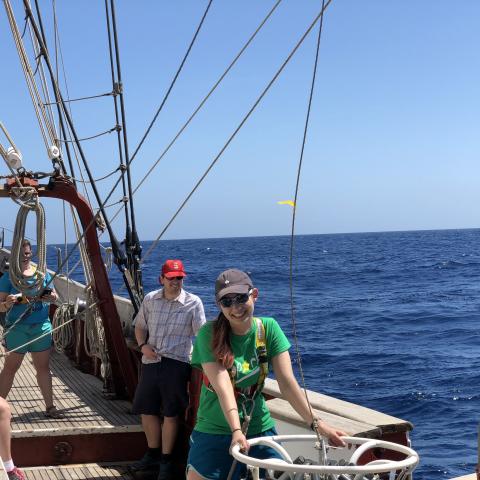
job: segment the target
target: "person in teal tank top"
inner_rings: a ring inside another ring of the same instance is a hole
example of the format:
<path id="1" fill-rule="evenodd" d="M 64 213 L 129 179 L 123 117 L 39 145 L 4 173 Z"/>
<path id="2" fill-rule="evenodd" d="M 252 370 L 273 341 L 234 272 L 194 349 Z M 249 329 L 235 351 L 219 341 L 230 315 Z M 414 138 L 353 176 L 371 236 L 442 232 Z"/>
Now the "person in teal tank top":
<path id="1" fill-rule="evenodd" d="M 263 395 L 256 393 L 250 421 L 246 436 L 242 430 L 245 414 L 250 414 L 251 402 L 245 399 L 255 391 L 260 379 L 261 384 L 262 354 L 258 346 L 258 328 L 263 329 L 264 333 L 268 364 L 273 370 L 283 396 L 308 425 L 316 424 L 317 431 L 334 445 L 344 446 L 341 436 L 346 434 L 333 428 L 321 420 L 313 418 L 304 396 L 294 376 L 289 353 L 290 343 L 274 318 L 253 316 L 255 303 L 258 297 L 258 291 L 248 275 L 240 270 L 230 269 L 220 274 L 215 285 L 216 302 L 221 311 L 216 320 L 205 324 L 198 333 L 192 356 L 192 366 L 203 370 L 204 380 L 201 391 L 196 423 L 190 439 L 190 448 L 187 464 L 187 480 L 222 480 L 228 477 L 233 461 L 228 448 L 237 443 L 246 452 L 249 448 L 248 438 L 276 435 L 275 424 L 271 417 Z M 277 453 L 268 446 L 256 446 L 248 453 L 257 458 L 279 457 Z M 238 464 L 231 479 L 240 479 L 245 473 L 245 465 Z"/>
<path id="2" fill-rule="evenodd" d="M 13 286 L 8 273 L 4 273 L 0 278 L 0 313 L 5 313 L 5 325 L 3 335 L 3 344 L 7 352 L 2 370 L 0 374 L 0 396 L 6 398 L 13 384 L 15 375 L 21 364 L 26 353 L 30 352 L 37 375 L 37 381 L 45 403 L 45 416 L 52 418 L 59 418 L 64 415 L 53 404 L 52 380 L 50 366 L 50 355 L 52 344 L 52 327 L 49 317 L 49 304 L 56 301 L 57 297 L 56 293 L 51 282 L 51 277 L 48 272 L 43 281 L 43 288 L 48 288 L 40 298 L 36 298 L 39 292 L 33 289 L 22 294 Z M 34 276 L 36 269 L 31 263 L 32 253 L 32 248 L 29 240 L 23 240 L 20 261 L 23 275 L 28 278 Z"/>

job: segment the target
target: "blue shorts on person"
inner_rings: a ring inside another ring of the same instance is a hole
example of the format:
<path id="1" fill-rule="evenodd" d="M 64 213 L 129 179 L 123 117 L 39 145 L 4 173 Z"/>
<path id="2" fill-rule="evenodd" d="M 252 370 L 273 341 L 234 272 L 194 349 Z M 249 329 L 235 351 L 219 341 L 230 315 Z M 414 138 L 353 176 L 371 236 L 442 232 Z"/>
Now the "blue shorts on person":
<path id="1" fill-rule="evenodd" d="M 230 435 L 209 434 L 200 432 L 194 430 L 190 437 L 190 449 L 187 462 L 187 470 L 192 469 L 204 479 L 213 480 L 223 480 L 227 479 L 234 458 L 230 455 L 229 450 L 232 438 Z M 262 445 L 250 447 L 248 455 L 259 459 L 272 458 L 282 458 L 275 450 L 270 447 Z M 246 465 L 238 462 L 231 480 L 238 480 L 246 475 Z M 275 428 L 273 428 L 256 435 L 247 436 L 247 438 L 252 438 L 277 435 Z"/>
<path id="2" fill-rule="evenodd" d="M 16 350 L 15 353 L 24 354 L 28 352 L 42 352 L 50 349 L 52 345 L 52 326 L 50 321 L 46 320 L 44 323 L 21 324 L 14 325 L 12 329 L 8 330 L 8 325 L 6 328 L 7 332 L 4 339 L 6 349 L 9 351 Z M 15 348 L 22 347 L 17 350 Z"/>

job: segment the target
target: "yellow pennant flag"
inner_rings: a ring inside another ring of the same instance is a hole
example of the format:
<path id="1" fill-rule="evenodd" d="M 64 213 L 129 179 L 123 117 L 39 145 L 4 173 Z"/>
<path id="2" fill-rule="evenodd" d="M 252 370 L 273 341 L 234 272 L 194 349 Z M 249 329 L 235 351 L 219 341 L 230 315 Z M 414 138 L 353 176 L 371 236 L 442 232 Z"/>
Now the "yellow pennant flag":
<path id="1" fill-rule="evenodd" d="M 293 207 L 295 206 L 295 205 L 294 201 L 290 200 L 287 200 L 283 201 L 279 201 L 276 203 L 282 205 L 286 204 L 284 205 L 289 205 Z"/>

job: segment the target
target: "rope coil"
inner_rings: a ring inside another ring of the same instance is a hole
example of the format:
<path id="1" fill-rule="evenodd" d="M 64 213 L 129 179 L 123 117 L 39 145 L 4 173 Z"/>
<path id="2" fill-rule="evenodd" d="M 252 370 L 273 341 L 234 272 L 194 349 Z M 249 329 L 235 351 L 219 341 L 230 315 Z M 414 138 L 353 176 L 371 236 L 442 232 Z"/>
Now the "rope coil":
<path id="1" fill-rule="evenodd" d="M 41 291 L 46 274 L 46 241 L 45 237 L 46 225 L 44 206 L 38 201 L 38 197 L 34 189 L 27 190 L 14 188 L 11 190 L 15 195 L 17 190 L 21 190 L 15 201 L 25 198 L 27 200 L 20 204 L 20 208 L 17 215 L 14 232 L 11 253 L 11 262 L 9 274 L 13 286 L 19 291 L 24 294 L 31 294 L 32 291 Z M 22 244 L 25 237 L 25 227 L 28 214 L 33 211 L 36 215 L 37 225 L 37 248 L 38 262 L 36 270 L 33 275 L 24 275 L 21 267 L 22 249 Z M 35 196 L 31 193 L 35 192 Z"/>

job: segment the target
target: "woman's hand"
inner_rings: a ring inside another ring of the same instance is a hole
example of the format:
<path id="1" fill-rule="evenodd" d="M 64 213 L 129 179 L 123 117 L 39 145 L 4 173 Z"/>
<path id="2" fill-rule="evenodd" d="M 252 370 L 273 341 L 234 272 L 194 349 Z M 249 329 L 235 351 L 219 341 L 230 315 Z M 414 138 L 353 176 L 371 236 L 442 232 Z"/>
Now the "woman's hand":
<path id="1" fill-rule="evenodd" d="M 11 294 L 7 296 L 4 302 L 6 306 L 7 310 L 9 310 L 13 305 L 17 303 L 17 295 L 13 295 Z"/>
<path id="2" fill-rule="evenodd" d="M 239 444 L 241 450 L 243 454 L 244 453 L 248 452 L 250 446 L 245 436 L 241 430 L 237 429 L 232 433 L 232 437 L 231 448 L 235 445 Z"/>
<path id="3" fill-rule="evenodd" d="M 345 442 L 341 438 L 341 436 L 347 436 L 347 434 L 341 430 L 337 430 L 322 421 L 316 421 L 316 431 L 321 435 L 328 438 L 330 445 L 341 447 L 345 446 Z"/>
<path id="4" fill-rule="evenodd" d="M 156 360 L 158 359 L 158 355 L 154 348 L 151 346 L 147 344 L 144 344 L 141 349 L 141 352 L 147 359 L 152 360 Z"/>
<path id="5" fill-rule="evenodd" d="M 40 297 L 40 300 L 44 302 L 51 303 L 55 302 L 57 300 L 57 296 L 53 290 L 51 293 L 45 294 Z"/>

